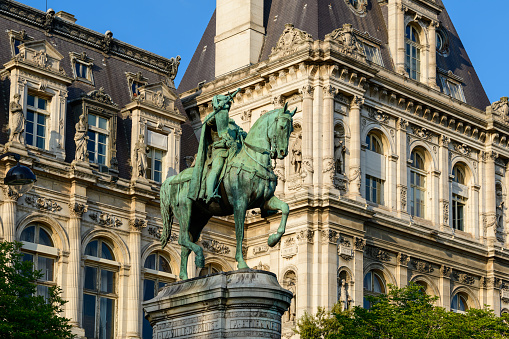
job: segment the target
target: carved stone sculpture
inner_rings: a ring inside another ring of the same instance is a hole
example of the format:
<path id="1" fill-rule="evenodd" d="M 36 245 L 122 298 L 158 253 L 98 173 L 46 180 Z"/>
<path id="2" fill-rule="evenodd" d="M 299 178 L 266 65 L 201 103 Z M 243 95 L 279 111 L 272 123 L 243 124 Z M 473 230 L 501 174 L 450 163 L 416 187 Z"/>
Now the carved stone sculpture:
<path id="1" fill-rule="evenodd" d="M 302 134 L 299 134 L 295 140 L 295 141 L 292 147 L 292 152 L 291 165 L 292 163 L 294 173 L 301 173 L 302 169 Z"/>
<path id="2" fill-rule="evenodd" d="M 344 311 L 348 310 L 351 302 L 352 301 L 349 292 L 349 284 L 348 282 L 347 284 L 345 279 L 341 279 L 340 286 L 340 294 L 338 299 L 339 299 L 341 306 L 341 310 Z"/>
<path id="3" fill-rule="evenodd" d="M 336 173 L 341 174 L 343 173 L 343 166 L 344 162 L 343 155 L 344 147 L 345 147 L 342 140 L 341 141 L 341 136 L 339 132 L 335 131 L 334 134 L 334 153 L 335 169 Z"/>
<path id="4" fill-rule="evenodd" d="M 168 67 L 169 78 L 173 81 L 176 77 L 180 63 L 181 58 L 182 57 L 178 56 L 175 58 L 171 57 Z"/>
<path id="5" fill-rule="evenodd" d="M 136 176 L 140 177 L 145 178 L 146 174 L 147 166 L 147 153 L 149 152 L 149 148 L 146 145 L 144 139 L 144 135 L 140 134 L 139 137 L 138 141 L 135 146 L 135 156 L 136 172 Z"/>
<path id="6" fill-rule="evenodd" d="M 75 161 L 85 161 L 88 157 L 87 145 L 88 137 L 87 135 L 88 131 L 88 125 L 85 119 L 85 114 L 80 115 L 78 123 L 74 126 L 76 127 L 76 131 L 74 139 L 76 146 Z"/>
<path id="7" fill-rule="evenodd" d="M 507 97 L 501 97 L 499 101 L 493 103 L 491 106 L 492 109 L 495 114 L 500 115 L 506 122 L 509 118 L 509 98 Z"/>
<path id="8" fill-rule="evenodd" d="M 295 320 L 296 314 L 296 297 L 297 299 L 296 290 L 296 281 L 297 279 L 295 273 L 291 271 L 287 273 L 286 272 L 285 277 L 283 283 L 283 287 L 293 293 L 293 297 L 289 308 L 283 315 L 283 322 L 292 322 L 292 324 Z"/>
<path id="9" fill-rule="evenodd" d="M 19 103 L 20 95 L 16 93 L 14 96 L 14 100 L 10 104 L 10 125 L 9 123 L 10 131 L 9 142 L 17 142 L 23 144 L 25 143 L 24 137 L 25 123 L 25 119 L 22 106 Z"/>

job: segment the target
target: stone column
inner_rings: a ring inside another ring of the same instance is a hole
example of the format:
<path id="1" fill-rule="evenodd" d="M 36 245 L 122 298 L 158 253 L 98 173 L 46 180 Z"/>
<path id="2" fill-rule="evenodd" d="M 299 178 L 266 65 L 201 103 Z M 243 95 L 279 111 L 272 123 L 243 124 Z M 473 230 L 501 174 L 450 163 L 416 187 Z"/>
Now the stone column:
<path id="1" fill-rule="evenodd" d="M 467 227 L 469 228 L 468 232 L 474 235 L 475 239 L 480 239 L 480 231 L 479 226 L 481 222 L 479 215 L 480 193 L 481 185 L 472 185 L 470 189 L 472 202 L 471 205 L 472 207 L 468 217 L 470 221 L 467 221 Z M 496 224 L 495 227 L 496 229 Z"/>
<path id="2" fill-rule="evenodd" d="M 131 261 L 131 267 L 130 274 L 128 279 L 129 283 L 128 295 L 127 326 L 127 338 L 141 338 L 141 330 L 140 326 L 142 322 L 141 315 L 141 236 L 142 228 L 146 227 L 146 219 L 136 218 L 130 220 L 129 224 L 131 230 L 129 238 Z"/>
<path id="3" fill-rule="evenodd" d="M 349 120 L 351 133 L 349 175 L 350 184 L 349 191 L 351 196 L 361 198 L 362 171 L 361 170 L 361 115 L 360 111 L 365 99 L 361 97 L 355 96 L 352 100 L 349 112 Z"/>
<path id="4" fill-rule="evenodd" d="M 353 295 L 354 299 L 353 306 L 363 306 L 363 281 L 364 277 L 363 256 L 363 252 L 366 245 L 365 239 L 356 237 L 354 239 L 354 262 L 353 279 L 355 283 L 353 285 Z"/>
<path id="5" fill-rule="evenodd" d="M 451 310 L 450 309 L 451 303 L 451 298 L 450 279 L 452 272 L 452 268 L 442 265 L 440 269 L 440 273 L 439 290 L 441 297 L 441 306 L 447 311 Z"/>
<path id="6" fill-rule="evenodd" d="M 450 227 L 450 208 L 449 175 L 449 149 L 448 149 L 450 141 L 449 137 L 442 135 L 439 139 L 439 168 L 441 173 L 440 180 L 439 198 L 440 210 L 439 222 L 442 230 Z"/>
<path id="7" fill-rule="evenodd" d="M 408 189 L 407 170 L 408 166 L 407 135 L 407 128 L 409 124 L 407 120 L 399 118 L 397 122 L 397 130 L 396 134 L 397 142 L 397 154 L 399 158 L 397 166 L 397 184 L 396 182 L 397 190 L 397 209 L 400 215 L 406 215 L 408 210 Z"/>
<path id="8" fill-rule="evenodd" d="M 408 264 L 410 260 L 409 256 L 403 253 L 398 253 L 397 259 L 396 276 L 397 284 L 399 288 L 401 288 L 407 285 L 408 279 Z"/>
<path id="9" fill-rule="evenodd" d="M 313 185 L 313 171 L 314 173 L 313 164 L 313 99 L 314 87 L 308 85 L 301 88 L 301 93 L 303 96 L 303 105 L 302 112 L 303 116 L 302 141 L 302 165 L 301 170 L 304 177 L 304 184 L 308 186 Z"/>
<path id="10" fill-rule="evenodd" d="M 16 240 L 15 232 L 16 230 L 16 222 L 17 200 L 19 199 L 20 195 L 15 192 L 7 186 L 3 186 L 4 201 L 3 206 L 2 216 L 3 222 L 3 240 L 6 241 L 11 242 Z"/>
<path id="11" fill-rule="evenodd" d="M 389 25 L 388 29 L 389 31 L 389 45 L 391 52 L 394 57 L 395 68 L 397 72 L 401 74 L 401 73 L 405 72 L 404 62 L 405 58 L 405 53 L 404 36 L 405 32 L 404 21 L 404 8 L 400 0 L 390 0 L 388 6 L 388 17 Z"/>
<path id="12" fill-rule="evenodd" d="M 436 21 L 432 21 L 428 27 L 429 46 L 428 53 L 428 72 L 427 70 L 428 75 L 427 82 L 430 87 L 437 89 L 436 76 L 436 27 L 440 24 Z"/>
<path id="13" fill-rule="evenodd" d="M 298 285 L 297 288 L 297 308 L 296 312 L 299 319 L 306 312 L 317 312 L 313 307 L 313 302 L 315 298 L 315 284 L 312 270 L 314 265 L 312 264 L 313 260 L 313 247 L 314 231 L 306 230 L 302 230 L 296 235 L 298 245 L 297 264 L 298 275 L 297 280 Z"/>
<path id="14" fill-rule="evenodd" d="M 440 182 L 441 176 L 441 172 L 434 169 L 431 173 L 431 185 L 432 189 L 431 196 L 432 197 L 431 202 L 431 219 L 436 226 L 440 225 L 441 205 L 439 199 L 438 200 L 434 192 L 439 192 Z"/>
<path id="15" fill-rule="evenodd" d="M 69 242 L 70 250 L 67 268 L 67 275 L 68 273 L 66 293 L 68 303 L 66 306 L 67 318 L 71 319 L 70 323 L 74 327 L 72 332 L 79 335 L 82 332 L 83 336 L 85 331 L 80 328 L 80 292 L 81 270 L 81 219 L 84 213 L 87 212 L 88 206 L 83 203 L 78 202 L 74 198 L 69 204 L 69 215 L 70 217 L 68 226 L 69 236 Z"/>
<path id="16" fill-rule="evenodd" d="M 490 308 L 494 310 L 496 316 L 500 316 L 501 300 L 500 293 L 500 289 L 502 281 L 498 278 L 493 277 L 485 279 L 485 284 L 487 289 L 486 293 L 487 299 L 487 303 L 490 307 Z"/>
<path id="17" fill-rule="evenodd" d="M 496 196 L 495 173 L 495 161 L 498 157 L 498 154 L 492 151 L 482 153 L 483 160 L 485 161 L 485 171 L 484 176 L 486 184 L 484 188 L 485 196 L 485 213 L 483 217 L 484 235 L 485 239 L 495 240 L 496 224 Z"/>
<path id="18" fill-rule="evenodd" d="M 322 294 L 320 303 L 329 310 L 337 301 L 337 297 L 338 293 L 337 288 L 337 272 L 336 274 L 338 266 L 338 249 L 337 242 L 338 244 L 339 233 L 331 229 L 322 230 L 321 257 L 323 258 L 321 271 L 320 273 L 323 278 L 321 279 L 322 287 Z"/>
<path id="19" fill-rule="evenodd" d="M 323 117 L 321 129 L 322 141 L 323 173 L 323 184 L 327 187 L 332 187 L 333 183 L 333 177 L 335 172 L 334 145 L 334 97 L 337 91 L 337 89 L 330 85 L 323 87 L 324 104 L 323 109 Z"/>

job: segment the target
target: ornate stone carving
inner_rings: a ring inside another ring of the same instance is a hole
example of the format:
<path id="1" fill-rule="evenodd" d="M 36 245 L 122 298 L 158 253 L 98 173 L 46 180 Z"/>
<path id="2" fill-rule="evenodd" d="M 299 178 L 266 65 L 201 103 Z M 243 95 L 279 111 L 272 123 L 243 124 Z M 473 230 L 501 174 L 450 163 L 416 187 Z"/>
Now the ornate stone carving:
<path id="1" fill-rule="evenodd" d="M 450 278 L 452 273 L 452 268 L 448 267 L 444 265 L 443 264 L 440 268 L 440 273 L 442 277 Z"/>
<path id="2" fill-rule="evenodd" d="M 410 261 L 411 257 L 403 253 L 398 253 L 397 262 L 398 264 L 403 266 L 407 266 Z"/>
<path id="3" fill-rule="evenodd" d="M 471 153 L 471 150 L 469 146 L 464 144 L 454 144 L 454 149 L 461 154 L 466 156 L 469 157 Z"/>
<path id="4" fill-rule="evenodd" d="M 417 127 L 414 126 L 411 128 L 414 135 L 425 140 L 431 140 L 433 134 L 425 128 Z"/>
<path id="5" fill-rule="evenodd" d="M 481 158 L 483 161 L 487 161 L 489 160 L 494 161 L 498 158 L 499 154 L 493 151 L 489 151 L 489 152 L 482 151 L 481 154 Z"/>
<path id="6" fill-rule="evenodd" d="M 250 122 L 251 120 L 252 115 L 252 111 L 250 110 L 246 110 L 241 113 L 241 119 L 245 122 Z"/>
<path id="7" fill-rule="evenodd" d="M 315 232 L 311 230 L 303 230 L 299 232 L 296 237 L 299 242 L 302 243 L 302 242 L 313 243 L 314 241 L 314 234 Z"/>
<path id="8" fill-rule="evenodd" d="M 121 222 L 120 218 L 114 216 L 108 213 L 100 212 L 94 212 L 89 215 L 91 219 L 99 224 L 99 225 L 109 227 L 119 227 L 123 225 L 122 220 Z"/>
<path id="9" fill-rule="evenodd" d="M 499 278 L 494 277 L 490 278 L 486 277 L 481 277 L 480 279 L 480 283 L 482 287 L 487 288 L 493 288 L 498 289 L 502 287 L 502 280 Z M 504 286 L 504 288 L 508 288 L 506 287 Z"/>
<path id="10" fill-rule="evenodd" d="M 366 57 L 364 49 L 356 37 L 353 29 L 351 24 L 344 24 L 342 28 L 339 28 L 328 34 L 324 37 L 330 39 L 338 44 L 337 48 L 339 52 L 346 55 L 359 60 L 365 61 Z"/>
<path id="11" fill-rule="evenodd" d="M 9 138 L 9 142 L 17 142 L 24 145 L 25 143 L 24 135 L 25 125 L 25 118 L 22 105 L 19 103 L 20 97 L 19 93 L 15 93 L 13 97 L 14 99 L 9 106 L 10 110 L 9 127 L 10 133 Z"/>
<path id="12" fill-rule="evenodd" d="M 338 232 L 334 230 L 328 229 L 326 230 L 322 230 L 321 232 L 322 238 L 322 242 L 329 242 L 335 244 L 338 242 L 340 236 Z"/>
<path id="13" fill-rule="evenodd" d="M 351 174 L 349 180 L 350 184 L 355 183 L 357 184 L 357 187 L 360 192 L 362 184 L 361 181 L 362 175 L 361 168 L 359 167 L 355 168 L 353 168 L 350 170 Z"/>
<path id="14" fill-rule="evenodd" d="M 401 209 L 404 211 L 406 211 L 407 207 L 407 187 L 405 186 L 400 186 L 400 193 Z"/>
<path id="15" fill-rule="evenodd" d="M 136 166 L 135 171 L 136 177 L 146 178 L 147 162 L 147 156 L 149 149 L 145 143 L 143 134 L 140 134 L 138 141 L 135 146 L 134 151 L 134 162 Z"/>
<path id="16" fill-rule="evenodd" d="M 343 238 L 341 238 L 338 248 L 338 255 L 344 259 L 345 260 L 349 260 L 353 259 L 354 254 L 351 245 L 349 241 Z"/>
<path id="17" fill-rule="evenodd" d="M 339 174 L 343 174 L 343 169 L 344 159 L 343 155 L 345 151 L 346 148 L 344 144 L 344 133 L 345 132 L 341 133 L 338 131 L 334 131 L 334 165 L 335 173 Z"/>
<path id="18" fill-rule="evenodd" d="M 448 148 L 449 144 L 451 141 L 449 137 L 444 135 L 441 135 L 439 139 L 439 145 L 443 147 Z"/>
<path id="19" fill-rule="evenodd" d="M 253 248 L 253 255 L 256 255 L 261 253 L 265 253 L 269 251 L 269 247 L 267 245 L 263 245 L 261 246 L 257 246 Z"/>
<path id="20" fill-rule="evenodd" d="M 94 90 L 90 92 L 85 95 L 86 97 L 96 101 L 110 105 L 117 107 L 118 105 L 114 103 L 110 95 L 105 93 L 104 88 L 100 86 L 99 90 Z"/>
<path id="21" fill-rule="evenodd" d="M 365 101 L 363 97 L 355 96 L 354 97 L 351 101 L 350 106 L 351 109 L 360 109 L 364 103 Z"/>
<path id="22" fill-rule="evenodd" d="M 336 95 L 337 91 L 337 88 L 333 87 L 332 85 L 328 85 L 323 87 L 323 94 L 325 98 L 332 98 Z"/>
<path id="23" fill-rule="evenodd" d="M 278 96 L 273 97 L 273 104 L 275 108 L 282 108 L 285 103 L 285 97 L 281 95 L 276 95 Z"/>
<path id="24" fill-rule="evenodd" d="M 325 174 L 329 173 L 328 174 L 328 175 L 332 182 L 335 173 L 335 169 L 336 165 L 334 161 L 334 158 L 329 157 L 325 157 L 323 160 L 323 168 L 322 172 Z"/>
<path id="25" fill-rule="evenodd" d="M 307 86 L 303 86 L 300 91 L 300 94 L 302 94 L 303 98 L 312 98 L 314 93 L 314 87 L 310 85 L 305 85 Z"/>
<path id="26" fill-rule="evenodd" d="M 354 243 L 354 249 L 360 251 L 364 251 L 366 244 L 366 240 L 362 238 L 356 237 Z"/>
<path id="27" fill-rule="evenodd" d="M 166 65 L 166 69 L 168 73 L 168 79 L 169 77 L 173 82 L 177 75 L 179 66 L 180 65 L 181 57 L 178 55 L 177 57 L 173 57 L 169 60 L 170 62 Z"/>
<path id="28" fill-rule="evenodd" d="M 226 245 L 222 244 L 218 241 L 213 239 L 209 240 L 203 240 L 202 243 L 204 249 L 216 254 L 229 254 L 230 252 L 230 248 Z"/>
<path id="29" fill-rule="evenodd" d="M 145 228 L 147 225 L 147 221 L 144 219 L 138 218 L 134 218 L 136 219 L 130 219 L 129 221 L 129 225 L 134 229 L 141 232 L 143 228 Z"/>
<path id="30" fill-rule="evenodd" d="M 87 134 L 88 132 L 88 124 L 85 120 L 85 113 L 80 115 L 78 123 L 74 126 L 76 127 L 76 132 L 74 138 L 75 143 L 76 147 L 75 158 L 76 161 L 88 161 L 88 156 L 87 143 L 89 138 Z"/>
<path id="31" fill-rule="evenodd" d="M 259 264 L 253 267 L 252 268 L 256 270 L 259 270 L 270 271 L 270 266 L 266 264 L 263 264 L 260 260 Z"/>
<path id="32" fill-rule="evenodd" d="M 390 116 L 389 115 L 384 113 L 380 110 L 369 109 L 368 114 L 370 118 L 379 122 L 385 124 L 390 120 Z"/>
<path id="33" fill-rule="evenodd" d="M 443 221 L 445 225 L 448 225 L 449 223 L 449 201 L 445 201 L 445 200 L 442 202 L 443 206 Z"/>
<path id="34" fill-rule="evenodd" d="M 302 169 L 302 135 L 300 132 L 296 137 L 294 142 L 291 148 L 291 161 L 292 168 L 294 173 L 301 173 Z"/>
<path id="35" fill-rule="evenodd" d="M 20 194 L 12 190 L 9 186 L 5 185 L 2 186 L 2 187 L 4 194 L 4 199 L 9 200 L 12 202 L 17 202 L 17 201 L 21 196 Z"/>
<path id="36" fill-rule="evenodd" d="M 453 272 L 453 278 L 456 280 L 460 283 L 468 285 L 473 285 L 475 282 L 475 278 L 472 276 L 466 273 L 463 273 Z"/>
<path id="37" fill-rule="evenodd" d="M 374 246 L 367 246 L 365 251 L 366 255 L 372 258 L 383 262 L 390 261 L 390 256 L 388 252 L 378 247 Z"/>
<path id="38" fill-rule="evenodd" d="M 501 97 L 499 101 L 493 103 L 491 106 L 492 111 L 494 115 L 496 115 L 501 116 L 501 117 L 505 122 L 509 122 L 509 101 L 508 97 Z"/>
<path id="39" fill-rule="evenodd" d="M 309 46 L 313 41 L 312 36 L 309 34 L 296 28 L 295 28 L 293 24 L 286 24 L 285 29 L 280 37 L 278 42 L 276 46 L 272 48 L 270 58 L 276 55 L 283 56 L 292 54 L 304 46 Z"/>
<path id="40" fill-rule="evenodd" d="M 408 127 L 409 123 L 408 121 L 402 118 L 399 118 L 398 121 L 397 125 L 398 129 L 404 130 Z"/>
<path id="41" fill-rule="evenodd" d="M 85 204 L 75 202 L 73 203 L 69 203 L 70 216 L 76 218 L 80 218 L 84 215 L 83 214 L 87 212 L 88 208 L 89 207 Z"/>
<path id="42" fill-rule="evenodd" d="M 51 31 L 53 27 L 53 23 L 55 15 L 55 11 L 51 8 L 47 10 L 45 18 L 43 25 L 43 27 L 46 32 L 50 32 Z"/>
<path id="43" fill-rule="evenodd" d="M 314 173 L 313 164 L 313 158 L 309 157 L 307 157 L 303 159 L 302 164 L 302 173 L 303 177 L 307 176 L 309 174 Z"/>
<path id="44" fill-rule="evenodd" d="M 105 53 L 109 53 L 111 49 L 111 44 L 113 40 L 113 34 L 111 31 L 107 30 L 104 35 L 103 39 L 101 43 L 103 52 Z"/>
<path id="45" fill-rule="evenodd" d="M 434 269 L 431 263 L 422 260 L 416 259 L 412 259 L 411 262 L 414 268 L 415 269 L 420 272 L 423 273 L 430 273 L 434 271 Z"/>
<path id="46" fill-rule="evenodd" d="M 335 175 L 333 181 L 334 187 L 340 191 L 341 191 L 342 194 L 345 194 L 348 190 L 348 184 L 349 182 L 347 178 L 346 177 Z"/>
<path id="47" fill-rule="evenodd" d="M 26 196 L 25 198 L 25 202 L 30 205 L 42 211 L 58 212 L 58 211 L 62 210 L 62 207 L 54 200 L 48 198 L 42 197 L 35 195 L 31 196 Z"/>

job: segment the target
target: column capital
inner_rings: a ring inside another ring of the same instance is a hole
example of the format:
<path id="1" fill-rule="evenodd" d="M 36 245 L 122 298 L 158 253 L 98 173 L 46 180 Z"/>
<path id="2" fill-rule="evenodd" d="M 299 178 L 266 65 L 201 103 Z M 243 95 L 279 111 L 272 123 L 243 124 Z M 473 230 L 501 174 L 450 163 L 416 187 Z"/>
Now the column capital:
<path id="1" fill-rule="evenodd" d="M 400 118 L 399 118 L 397 122 L 397 126 L 398 130 L 406 131 L 406 129 L 409 125 L 409 123 L 406 119 Z"/>
<path id="2" fill-rule="evenodd" d="M 439 139 L 439 146 L 443 147 L 448 148 L 449 144 L 450 144 L 451 140 L 448 136 L 444 135 L 441 135 Z"/>
<path id="3" fill-rule="evenodd" d="M 21 196 L 20 194 L 12 190 L 9 186 L 5 185 L 2 186 L 2 187 L 4 195 L 4 199 L 7 201 L 12 202 L 17 202 L 17 201 Z"/>
<path id="4" fill-rule="evenodd" d="M 324 98 L 334 98 L 337 93 L 337 88 L 336 88 L 331 85 L 327 85 L 329 86 L 325 86 L 322 88 L 323 92 Z"/>
<path id="5" fill-rule="evenodd" d="M 482 151 L 481 153 L 481 157 L 483 161 L 494 161 L 498 158 L 499 154 L 493 151 L 486 151 L 488 152 Z"/>
<path id="6" fill-rule="evenodd" d="M 314 91 L 314 87 L 310 85 L 305 85 L 300 89 L 300 93 L 302 94 L 304 99 L 308 99 L 313 98 Z"/>
<path id="7" fill-rule="evenodd" d="M 366 244 L 366 240 L 362 238 L 358 237 L 355 237 L 354 244 L 354 249 L 358 251 L 364 251 Z"/>
<path id="8" fill-rule="evenodd" d="M 84 213 L 88 211 L 88 206 L 85 204 L 76 202 L 72 202 L 70 203 L 69 204 L 70 215 L 72 218 L 76 218 L 81 219 Z"/>
<path id="9" fill-rule="evenodd" d="M 356 96 L 355 95 L 351 101 L 350 108 L 353 109 L 360 109 L 364 103 L 365 101 L 363 97 Z"/>
<path id="10" fill-rule="evenodd" d="M 131 226 L 131 230 L 134 231 L 141 232 L 143 228 L 147 227 L 147 221 L 144 219 L 139 218 L 129 219 L 129 225 Z"/>

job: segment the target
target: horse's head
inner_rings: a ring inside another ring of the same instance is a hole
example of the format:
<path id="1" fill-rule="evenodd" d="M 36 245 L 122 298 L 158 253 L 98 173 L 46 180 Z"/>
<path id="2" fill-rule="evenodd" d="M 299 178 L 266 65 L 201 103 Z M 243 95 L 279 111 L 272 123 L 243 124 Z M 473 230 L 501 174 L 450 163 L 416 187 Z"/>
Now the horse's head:
<path id="1" fill-rule="evenodd" d="M 296 109 L 292 112 L 287 110 L 288 103 L 285 103 L 284 108 L 279 110 L 278 111 L 274 118 L 273 127 L 270 138 L 271 140 L 271 148 L 274 154 L 271 154 L 272 158 L 284 159 L 288 154 L 288 148 L 290 135 L 293 130 L 293 117 L 296 111 Z"/>

